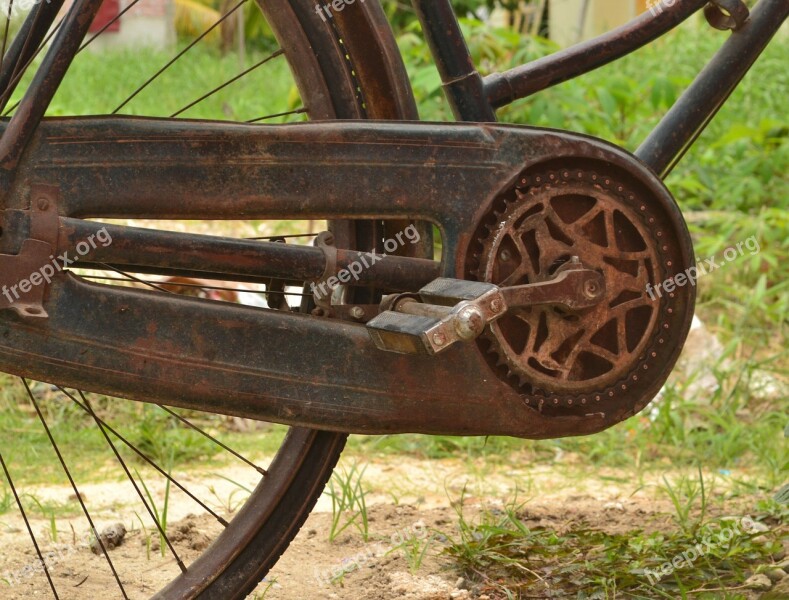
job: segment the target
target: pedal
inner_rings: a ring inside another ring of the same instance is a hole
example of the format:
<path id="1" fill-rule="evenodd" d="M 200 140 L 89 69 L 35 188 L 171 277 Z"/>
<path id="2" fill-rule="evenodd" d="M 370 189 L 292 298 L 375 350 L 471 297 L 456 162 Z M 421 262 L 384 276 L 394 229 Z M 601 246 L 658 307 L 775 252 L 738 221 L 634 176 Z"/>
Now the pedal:
<path id="1" fill-rule="evenodd" d="M 416 293 L 387 296 L 382 303 L 382 312 L 366 324 L 370 337 L 379 349 L 397 353 L 436 355 L 458 342 L 467 342 L 476 339 L 489 324 L 500 318 L 510 309 L 549 304 L 560 305 L 569 310 L 581 310 L 593 307 L 604 298 L 606 289 L 604 277 L 596 271 L 585 269 L 577 257 L 573 258 L 548 281 L 511 287 L 500 288 L 494 284 L 445 278 L 436 279 Z"/>
<path id="2" fill-rule="evenodd" d="M 388 297 L 384 301 L 385 310 L 374 319 L 367 323 L 368 332 L 379 349 L 397 353 L 434 355 L 443 351 L 458 342 L 473 340 L 481 334 L 487 325 L 504 314 L 506 306 L 500 289 L 492 284 L 451 279 L 437 279 L 420 290 L 418 296 L 406 294 Z"/>

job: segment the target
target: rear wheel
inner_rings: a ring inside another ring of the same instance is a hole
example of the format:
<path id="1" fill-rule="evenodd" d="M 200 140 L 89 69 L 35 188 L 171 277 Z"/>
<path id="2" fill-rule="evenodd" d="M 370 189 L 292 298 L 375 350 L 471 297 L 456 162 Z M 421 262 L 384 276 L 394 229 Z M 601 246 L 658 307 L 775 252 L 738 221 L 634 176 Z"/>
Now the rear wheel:
<path id="1" fill-rule="evenodd" d="M 248 119 L 262 123 L 307 118 L 315 120 L 376 118 L 383 119 L 416 118 L 413 101 L 394 41 L 390 38 L 383 13 L 378 3 L 357 3 L 327 22 L 316 14 L 314 3 L 306 0 L 257 0 L 280 46 L 262 59 L 250 73 L 286 60 L 302 102 L 283 97 L 281 109 L 266 108 L 268 114 Z M 288 430 L 272 462 L 264 468 L 246 461 L 261 476 L 243 507 L 231 516 L 211 512 L 222 525 L 222 530 L 202 553 L 187 561 L 174 543 L 164 538 L 174 560 L 168 560 L 174 578 L 155 598 L 243 598 L 254 589 L 291 542 L 313 508 L 342 451 L 346 435 L 294 428 Z M 107 441 L 108 451 L 116 460 L 144 505 L 139 514 L 150 514 L 161 534 L 168 535 L 146 486 L 123 459 L 124 433 L 111 427 L 112 415 L 101 400 L 74 390 L 61 389 L 44 397 L 23 383 L 43 434 L 48 437 L 64 469 L 78 457 L 60 451 L 57 429 L 50 431 L 51 414 L 40 408 L 52 400 L 77 404 Z M 40 561 L 48 549 L 30 524 L 31 505 L 18 483 L 20 478 L 10 432 L 1 430 L 0 449 L 5 477 Z M 38 577 L 19 581 L 4 597 L 26 597 L 50 587 L 54 597 L 82 597 L 80 588 L 64 582 L 55 563 Z M 376 222 L 338 222 L 330 224 L 339 245 L 369 250 L 379 244 L 387 226 Z M 108 565 L 105 579 L 117 586 L 119 597 L 139 598 L 150 596 L 151 587 L 136 573 L 129 573 L 117 553 L 104 551 Z M 271 301 L 271 294 L 287 294 L 295 282 L 276 282 L 259 290 L 258 296 L 268 299 L 269 308 L 299 311 L 299 302 Z M 36 60 L 25 60 L 16 65 L 3 65 L 14 74 L 4 100 L 7 114 L 12 112 L 22 87 L 11 97 L 11 88 L 25 79 L 22 74 Z M 211 415 L 178 414 L 163 408 L 178 426 L 196 428 L 195 423 L 211 422 Z M 135 110 L 134 99 L 160 78 L 157 73 L 114 109 L 120 113 Z M 185 105 L 177 116 L 192 117 L 196 106 L 226 87 L 222 84 L 197 101 Z M 80 273 L 95 280 L 132 279 L 124 273 Z M 288 234 L 305 235 L 303 222 L 288 232 L 278 228 L 276 238 L 286 238 Z M 102 524 L 91 519 L 88 502 L 82 507 L 94 533 Z M 149 453 L 131 443 L 132 453 L 150 460 Z M 171 468 L 160 466 L 161 471 L 177 487 Z M 166 294 L 160 279 L 145 282 Z M 190 59 L 187 51 L 171 63 Z M 204 285 L 179 281 L 178 287 Z M 223 443 L 213 433 L 209 437 L 215 444 Z M 83 497 L 73 481 L 75 497 Z M 242 10 L 243 1 L 229 11 Z M 31 35 L 24 26 L 19 35 Z M 180 574 L 174 566 L 182 563 Z"/>

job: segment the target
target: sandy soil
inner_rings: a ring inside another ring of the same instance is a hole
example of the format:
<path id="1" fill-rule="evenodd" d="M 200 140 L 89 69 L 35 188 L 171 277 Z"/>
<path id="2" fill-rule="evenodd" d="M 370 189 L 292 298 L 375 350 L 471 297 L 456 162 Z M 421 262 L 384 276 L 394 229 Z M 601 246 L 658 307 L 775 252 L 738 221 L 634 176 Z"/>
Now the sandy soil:
<path id="1" fill-rule="evenodd" d="M 322 599 L 441 600 L 486 597 L 456 573 L 441 552 L 441 535 L 456 536 L 457 500 L 464 496 L 464 514 L 471 518 L 482 509 L 503 509 L 502 498 L 512 498 L 517 493 L 529 524 L 554 527 L 560 531 L 581 524 L 611 532 L 670 527 L 672 507 L 657 489 L 659 477 L 638 482 L 604 470 L 581 478 L 572 457 L 563 456 L 553 465 L 493 466 L 486 462 L 470 463 L 457 460 L 425 461 L 395 457 L 387 461 L 379 459 L 369 465 L 364 480 L 371 492 L 369 496 L 370 539 L 365 543 L 357 532 L 350 529 L 332 544 L 327 540 L 331 522 L 331 502 L 324 496 L 292 546 L 252 597 L 279 600 Z M 116 481 L 82 487 L 99 529 L 121 521 L 129 531 L 123 544 L 112 551 L 130 598 L 147 598 L 178 572 L 173 560 L 160 557 L 156 535 L 146 536 L 134 511 L 141 515 L 141 507 L 131 503 L 133 491 Z M 55 583 L 62 599 L 115 598 L 115 584 L 104 560 L 92 554 L 85 543 L 88 529 L 83 518 L 56 518 L 57 544 L 52 541 L 52 522 L 35 517 L 32 524 L 38 539 L 46 542 Z M 13 511 L 0 517 L 0 599 L 47 598 L 50 591 L 39 568 L 22 520 Z M 195 516 L 195 506 L 186 498 L 174 493 L 169 518 L 175 546 L 187 563 L 203 551 L 220 527 L 209 515 Z M 214 473 L 192 473 L 187 483 L 204 498 L 213 498 L 212 507 L 227 512 L 228 505 L 239 499 L 234 486 Z M 416 571 L 399 546 L 407 539 L 433 540 L 421 567 Z M 68 498 L 70 489 L 41 487 L 31 492 L 41 501 Z M 229 468 L 220 471 L 226 478 L 252 485 L 254 477 L 241 469 Z M 736 514 L 737 507 L 726 507 Z"/>

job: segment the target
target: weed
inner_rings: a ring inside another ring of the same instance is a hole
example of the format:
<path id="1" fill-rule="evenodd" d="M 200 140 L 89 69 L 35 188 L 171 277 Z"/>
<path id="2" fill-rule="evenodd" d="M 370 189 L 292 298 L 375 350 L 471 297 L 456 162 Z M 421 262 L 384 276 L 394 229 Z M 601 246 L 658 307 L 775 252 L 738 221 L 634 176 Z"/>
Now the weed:
<path id="1" fill-rule="evenodd" d="M 13 495 L 4 483 L 0 492 L 0 514 L 4 514 L 10 510 L 15 504 Z"/>
<path id="2" fill-rule="evenodd" d="M 278 578 L 274 577 L 270 579 L 264 579 L 258 587 L 259 590 L 262 585 L 262 591 L 255 591 L 252 596 L 251 595 L 252 600 L 264 600 L 267 596 L 270 591 L 277 585 L 277 579 Z"/>
<path id="3" fill-rule="evenodd" d="M 148 500 L 149 505 L 159 526 L 157 529 L 159 533 L 159 546 L 162 557 L 166 556 L 167 533 L 170 491 L 171 483 L 169 477 L 166 481 L 163 503 L 160 509 L 158 504 L 155 501 L 147 485 L 138 472 L 135 471 L 137 478 L 141 483 Z"/>
<path id="4" fill-rule="evenodd" d="M 151 536 L 143 520 L 137 511 L 134 511 L 135 516 L 139 522 L 141 526 L 141 530 L 145 544 L 146 550 L 146 557 L 149 562 L 151 559 Z"/>
<path id="5" fill-rule="evenodd" d="M 366 467 L 361 467 L 354 461 L 350 468 L 344 468 L 334 473 L 325 492 L 330 496 L 332 503 L 332 521 L 328 540 L 333 543 L 348 527 L 353 526 L 360 532 L 364 541 L 367 542 L 369 538 L 369 525 L 366 501 L 367 490 L 362 486 L 362 480 Z"/>
<path id="6" fill-rule="evenodd" d="M 676 531 L 652 531 L 634 530 L 623 533 L 610 533 L 578 527 L 562 532 L 539 526 L 530 526 L 519 517 L 519 508 L 513 504 L 497 514 L 485 512 L 473 523 L 465 515 L 460 500 L 458 536 L 449 536 L 445 552 L 453 558 L 463 575 L 476 582 L 483 591 L 498 596 L 517 598 L 550 593 L 564 597 L 613 597 L 626 592 L 627 597 L 684 598 L 690 593 L 715 592 L 736 587 L 760 564 L 772 564 L 771 555 L 781 548 L 780 539 L 786 535 L 785 511 L 773 508 L 773 514 L 764 514 L 758 519 L 773 522 L 775 527 L 760 537 L 732 525 L 732 521 L 720 519 L 697 521 L 694 535 L 687 529 Z M 688 560 L 690 550 L 700 547 L 705 551 Z M 683 511 L 686 503 L 678 503 Z"/>
<path id="7" fill-rule="evenodd" d="M 700 525 L 704 522 L 708 506 L 708 500 L 705 488 L 703 475 L 700 464 L 698 470 L 698 481 L 682 476 L 675 488 L 671 485 L 664 475 L 664 489 L 669 497 L 675 509 L 675 518 L 682 531 L 688 535 L 695 535 Z M 700 500 L 700 515 L 697 520 L 692 518 L 696 500 Z"/>
<path id="8" fill-rule="evenodd" d="M 414 576 L 421 568 L 424 560 L 428 554 L 431 544 L 435 540 L 431 534 L 423 538 L 415 535 L 411 535 L 400 544 L 386 554 L 399 551 L 405 559 L 410 573 Z"/>
<path id="9" fill-rule="evenodd" d="M 221 498 L 214 485 L 209 486 L 209 492 L 215 497 L 226 514 L 231 515 L 246 502 L 253 492 L 250 488 L 238 482 L 218 473 L 214 473 L 213 477 L 222 479 L 234 485 L 236 489 L 233 489 L 225 499 Z"/>

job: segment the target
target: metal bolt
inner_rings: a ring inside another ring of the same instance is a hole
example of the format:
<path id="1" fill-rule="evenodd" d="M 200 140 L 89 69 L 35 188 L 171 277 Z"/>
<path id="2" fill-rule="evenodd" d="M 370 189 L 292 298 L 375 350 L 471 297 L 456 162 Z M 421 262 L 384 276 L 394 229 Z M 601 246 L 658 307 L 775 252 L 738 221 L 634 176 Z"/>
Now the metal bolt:
<path id="1" fill-rule="evenodd" d="M 483 316 L 477 307 L 470 306 L 461 310 L 456 317 L 455 326 L 455 330 L 459 338 L 466 340 L 472 340 L 481 334 L 485 326 L 485 321 Z"/>
<path id="2" fill-rule="evenodd" d="M 499 255 L 500 260 L 504 262 L 508 262 L 512 259 L 512 255 L 510 251 L 507 249 L 502 249 Z"/>
<path id="3" fill-rule="evenodd" d="M 500 312 L 503 308 L 503 304 L 501 300 L 499 299 L 495 299 L 491 301 L 490 308 L 491 311 L 496 314 Z"/>
<path id="4" fill-rule="evenodd" d="M 46 211 L 49 207 L 49 201 L 47 198 L 43 197 L 38 199 L 37 203 L 38 209 L 42 211 Z"/>
<path id="5" fill-rule="evenodd" d="M 432 339 L 435 345 L 438 346 L 442 346 L 446 343 L 446 339 L 444 335 L 438 332 L 433 334 Z"/>
<path id="6" fill-rule="evenodd" d="M 350 314 L 354 319 L 362 320 L 365 316 L 365 312 L 364 309 L 358 306 L 356 306 L 352 308 L 351 307 Z"/>

